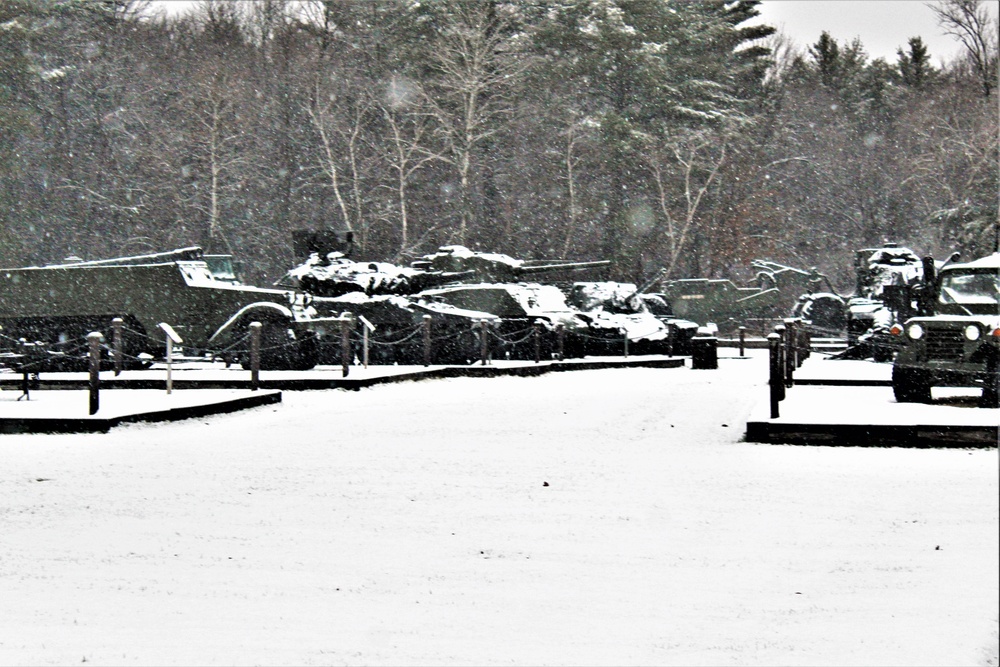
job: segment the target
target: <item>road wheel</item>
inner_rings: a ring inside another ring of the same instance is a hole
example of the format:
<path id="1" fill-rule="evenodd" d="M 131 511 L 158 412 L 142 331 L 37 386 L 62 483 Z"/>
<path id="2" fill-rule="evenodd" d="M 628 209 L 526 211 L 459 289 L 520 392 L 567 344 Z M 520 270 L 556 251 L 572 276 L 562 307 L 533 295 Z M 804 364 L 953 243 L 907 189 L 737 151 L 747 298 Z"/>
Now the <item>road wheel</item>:
<path id="1" fill-rule="evenodd" d="M 931 402 L 931 387 L 926 371 L 915 369 L 910 369 L 894 366 L 892 376 L 893 391 L 897 402 L 910 402 L 927 403 Z"/>

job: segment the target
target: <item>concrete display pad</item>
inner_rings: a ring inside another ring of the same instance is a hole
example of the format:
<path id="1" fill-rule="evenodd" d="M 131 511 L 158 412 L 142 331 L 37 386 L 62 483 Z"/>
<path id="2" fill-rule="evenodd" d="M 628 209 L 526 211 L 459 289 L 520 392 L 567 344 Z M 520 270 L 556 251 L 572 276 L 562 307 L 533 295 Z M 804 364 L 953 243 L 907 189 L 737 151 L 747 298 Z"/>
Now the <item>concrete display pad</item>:
<path id="1" fill-rule="evenodd" d="M 171 421 L 229 412 L 281 402 L 281 393 L 273 390 L 175 390 L 169 394 L 164 391 L 143 389 L 131 390 L 103 389 L 99 395 L 99 408 L 96 414 L 89 415 L 89 391 L 76 389 L 31 391 L 27 399 L 18 400 L 22 395 L 19 391 L 0 390 L 0 433 L 75 433 L 108 432 L 112 427 L 122 423 L 146 421 Z"/>
<path id="2" fill-rule="evenodd" d="M 812 356 L 794 373 L 794 386 L 786 390 L 786 398 L 779 403 L 779 418 L 770 418 L 770 400 L 761 401 L 747 423 L 746 440 L 752 442 L 852 446 L 957 447 L 996 447 L 1000 438 L 1000 409 L 978 408 L 980 390 L 972 388 L 933 388 L 931 403 L 896 403 L 891 387 L 891 364 L 866 361 L 831 360 Z"/>

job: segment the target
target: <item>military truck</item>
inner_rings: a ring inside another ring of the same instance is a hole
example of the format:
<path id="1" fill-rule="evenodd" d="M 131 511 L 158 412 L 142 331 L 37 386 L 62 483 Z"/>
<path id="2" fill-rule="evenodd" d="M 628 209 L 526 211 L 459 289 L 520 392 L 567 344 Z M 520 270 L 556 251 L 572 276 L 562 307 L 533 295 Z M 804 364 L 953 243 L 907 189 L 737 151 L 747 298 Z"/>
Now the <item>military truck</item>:
<path id="1" fill-rule="evenodd" d="M 292 291 L 240 285 L 230 263 L 219 257 L 211 258 L 219 274 L 213 273 L 200 247 L 189 247 L 168 252 L 95 261 L 17 268 L 0 269 L 0 339 L 9 349 L 19 340 L 45 343 L 53 361 L 61 359 L 70 364 L 88 332 L 100 331 L 110 338 L 113 318 L 124 319 L 123 341 L 126 358 L 136 362 L 141 359 L 161 356 L 165 344 L 160 322 L 170 325 L 182 339 L 184 348 L 194 352 L 216 351 L 233 360 L 248 363 L 248 331 L 250 321 L 262 322 L 261 367 L 268 369 L 307 369 L 316 364 L 319 339 L 327 335 L 338 335 L 340 318 L 318 316 L 306 296 Z"/>
<path id="2" fill-rule="evenodd" d="M 920 301 L 918 315 L 890 329 L 898 340 L 897 352 L 893 363 L 892 384 L 896 400 L 900 402 L 930 402 L 932 386 L 982 387 L 980 406 L 997 408 L 1000 379 L 1000 252 L 974 261 L 947 265 L 935 274 L 935 265 L 928 257 L 924 262 L 925 283 L 931 286 Z"/>

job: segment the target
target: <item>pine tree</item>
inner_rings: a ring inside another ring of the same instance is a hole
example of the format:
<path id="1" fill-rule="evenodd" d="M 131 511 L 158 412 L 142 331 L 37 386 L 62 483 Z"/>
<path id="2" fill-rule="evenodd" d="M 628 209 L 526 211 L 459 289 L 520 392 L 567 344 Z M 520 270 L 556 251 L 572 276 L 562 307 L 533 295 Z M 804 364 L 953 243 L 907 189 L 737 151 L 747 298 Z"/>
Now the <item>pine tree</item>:
<path id="1" fill-rule="evenodd" d="M 737 54 L 736 48 L 768 31 L 741 30 L 736 26 L 754 14 L 756 2 L 743 2 L 730 5 L 714 0 L 695 2 L 663 0 L 588 0 L 571 4 L 553 3 L 535 36 L 537 47 L 555 76 L 574 81 L 586 99 L 582 104 L 599 124 L 604 146 L 608 198 L 603 250 L 606 257 L 620 262 L 629 228 L 626 218 L 630 206 L 639 202 L 647 186 L 640 156 L 641 148 L 650 139 L 681 128 L 698 129 L 742 118 L 746 109 L 746 96 L 762 78 L 766 49 Z"/>
<path id="2" fill-rule="evenodd" d="M 921 89 L 927 85 L 936 72 L 931 63 L 929 51 L 919 36 L 910 38 L 908 42 L 909 49 L 906 53 L 901 49 L 897 50 L 897 68 L 903 84 L 914 89 Z"/>

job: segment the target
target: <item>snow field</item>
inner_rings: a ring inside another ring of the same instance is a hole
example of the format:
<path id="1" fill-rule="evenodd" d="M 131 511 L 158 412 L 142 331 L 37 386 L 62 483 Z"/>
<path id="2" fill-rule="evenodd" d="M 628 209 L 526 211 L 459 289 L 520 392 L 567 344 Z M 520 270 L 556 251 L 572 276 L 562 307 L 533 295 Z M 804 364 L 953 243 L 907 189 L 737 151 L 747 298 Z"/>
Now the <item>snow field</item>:
<path id="1" fill-rule="evenodd" d="M 740 443 L 747 415 L 766 395 L 766 359 L 748 360 L 720 359 L 720 370 L 625 369 L 555 373 L 533 378 L 468 378 L 405 383 L 356 391 L 283 392 L 283 404 L 184 422 L 120 426 L 107 435 L 0 435 L 0 664 L 296 664 L 410 664 L 997 665 L 998 494 L 996 450 L 794 447 Z"/>

